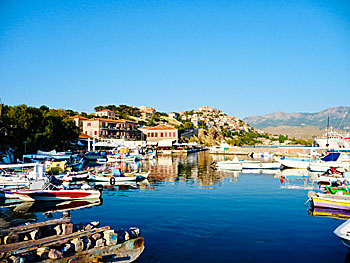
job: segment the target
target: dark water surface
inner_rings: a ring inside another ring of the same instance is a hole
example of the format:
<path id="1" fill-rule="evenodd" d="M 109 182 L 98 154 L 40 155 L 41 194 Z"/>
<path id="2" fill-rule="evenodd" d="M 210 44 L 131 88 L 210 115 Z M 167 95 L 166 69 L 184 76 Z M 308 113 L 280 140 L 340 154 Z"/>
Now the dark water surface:
<path id="1" fill-rule="evenodd" d="M 214 159 L 223 158 L 222 156 L 210 156 L 207 152 L 180 157 L 160 157 L 155 164 L 142 164 L 144 170 L 151 169 L 149 185 L 145 183 L 135 187 L 117 187 L 113 190 L 103 191 L 103 205 L 71 211 L 73 222 L 77 223 L 93 221 L 100 221 L 102 226 L 109 225 L 112 229 L 127 228 L 131 226 L 138 226 L 145 240 L 145 250 L 137 262 L 319 262 L 344 262 L 348 251 L 338 238 L 333 233 L 334 229 L 345 221 L 326 217 L 315 217 L 308 214 L 309 204 L 305 205 L 308 190 L 281 188 L 279 176 L 271 174 L 228 172 L 213 170 L 208 166 Z M 35 213 L 19 215 L 3 208 L 2 212 L 11 217 L 34 218 L 38 221 L 48 220 L 42 213 Z M 61 213 L 53 213 L 52 217 L 60 217 Z"/>

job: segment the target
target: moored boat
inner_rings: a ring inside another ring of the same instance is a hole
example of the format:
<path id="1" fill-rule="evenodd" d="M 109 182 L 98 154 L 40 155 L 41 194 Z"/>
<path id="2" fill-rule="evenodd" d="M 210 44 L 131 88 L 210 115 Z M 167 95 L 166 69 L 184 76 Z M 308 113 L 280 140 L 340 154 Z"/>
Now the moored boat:
<path id="1" fill-rule="evenodd" d="M 97 190 L 29 190 L 25 191 L 15 191 L 11 193 L 13 193 L 13 197 L 18 198 L 25 201 L 50 201 L 69 200 L 92 199 L 100 198 L 101 194 L 101 192 Z"/>
<path id="2" fill-rule="evenodd" d="M 119 182 L 135 181 L 139 180 L 143 180 L 147 178 L 149 176 L 150 172 L 145 172 L 147 173 L 135 173 L 123 174 L 123 176 L 118 176 L 115 174 L 90 174 L 89 176 L 89 180 L 99 182 L 108 182 L 112 185 L 113 185 Z"/>
<path id="3" fill-rule="evenodd" d="M 281 165 L 282 170 L 283 169 L 287 168 L 302 169 L 308 169 L 309 166 L 311 162 L 315 161 L 315 159 L 309 158 L 302 158 L 284 157 L 277 161 L 279 161 Z"/>
<path id="4" fill-rule="evenodd" d="M 63 174 L 56 175 L 55 177 L 60 180 L 65 181 L 72 181 L 87 180 L 89 177 L 89 172 L 87 171 L 82 171 L 78 172 L 70 172 Z"/>
<path id="5" fill-rule="evenodd" d="M 350 248 L 350 221 L 348 220 L 342 224 L 334 230 L 334 234 L 336 235 L 342 240 L 343 244 L 349 248 Z"/>
<path id="6" fill-rule="evenodd" d="M 31 164 L 18 164 L 4 165 L 0 165 L 1 174 L 0 175 L 0 190 L 4 190 L 21 189 L 25 188 L 30 189 L 41 189 L 44 184 L 49 180 L 45 175 L 44 168 L 44 164 L 33 163 Z"/>
<path id="7" fill-rule="evenodd" d="M 312 191 L 310 191 L 308 195 L 311 200 L 312 206 L 315 207 L 322 207 L 329 208 L 346 210 L 350 210 L 350 196 L 348 195 L 334 194 L 328 194 L 316 193 Z"/>

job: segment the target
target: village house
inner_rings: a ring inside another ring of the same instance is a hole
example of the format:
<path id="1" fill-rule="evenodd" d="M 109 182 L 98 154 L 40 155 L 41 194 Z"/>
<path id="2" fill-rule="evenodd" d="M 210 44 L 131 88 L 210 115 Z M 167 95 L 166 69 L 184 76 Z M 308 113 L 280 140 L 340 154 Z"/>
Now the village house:
<path id="1" fill-rule="evenodd" d="M 87 135 L 91 136 L 95 138 L 109 138 L 116 139 L 135 140 L 139 140 L 141 137 L 141 132 L 137 128 L 137 122 L 123 119 L 119 120 L 115 120 L 102 118 L 92 118 L 94 119 L 83 120 L 83 133 Z"/>
<path id="2" fill-rule="evenodd" d="M 140 106 L 139 109 L 141 114 L 141 118 L 143 119 L 147 119 L 151 118 L 152 115 L 156 113 L 156 110 L 153 108 L 152 107 Z"/>
<path id="3" fill-rule="evenodd" d="M 209 113 L 208 112 L 222 113 L 222 111 L 208 106 L 202 106 L 204 107 L 200 107 L 196 110 L 199 112 Z"/>
<path id="4" fill-rule="evenodd" d="M 98 111 L 92 114 L 95 115 L 97 117 L 106 118 L 115 120 L 116 118 L 116 113 L 113 111 L 107 109 L 103 109 L 103 110 Z"/>
<path id="5" fill-rule="evenodd" d="M 177 119 L 179 116 L 179 114 L 175 112 L 172 112 L 168 114 L 169 118 Z"/>
<path id="6" fill-rule="evenodd" d="M 165 141 L 178 142 L 178 130 L 171 126 L 162 124 L 154 127 L 145 127 L 144 126 L 143 131 L 147 138 L 147 142 L 156 142 Z"/>
<path id="7" fill-rule="evenodd" d="M 76 116 L 71 117 L 74 121 L 76 126 L 79 127 L 80 130 L 83 131 L 83 121 L 88 119 L 88 118 L 78 115 L 74 115 Z"/>

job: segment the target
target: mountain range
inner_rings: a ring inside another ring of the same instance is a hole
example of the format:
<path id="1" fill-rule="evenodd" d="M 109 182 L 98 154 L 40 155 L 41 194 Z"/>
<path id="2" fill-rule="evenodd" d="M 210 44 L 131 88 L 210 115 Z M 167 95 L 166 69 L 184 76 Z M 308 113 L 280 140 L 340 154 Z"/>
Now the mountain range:
<path id="1" fill-rule="evenodd" d="M 268 114 L 261 116 L 249 116 L 244 118 L 243 120 L 253 127 L 259 129 L 263 129 L 269 127 L 289 126 L 298 127 L 314 126 L 322 129 L 327 127 L 328 122 L 327 120 L 329 115 L 329 123 L 331 127 L 342 130 L 350 130 L 350 107 L 346 106 L 335 106 L 337 107 L 332 107 L 319 112 L 313 113 L 293 113 L 277 112 Z"/>

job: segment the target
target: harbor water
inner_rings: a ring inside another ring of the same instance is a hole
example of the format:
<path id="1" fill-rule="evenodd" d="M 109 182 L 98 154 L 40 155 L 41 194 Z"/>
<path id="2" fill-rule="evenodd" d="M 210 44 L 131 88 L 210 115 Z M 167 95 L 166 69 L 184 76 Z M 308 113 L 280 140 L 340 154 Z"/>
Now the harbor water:
<path id="1" fill-rule="evenodd" d="M 148 180 L 135 184 L 105 187 L 102 196 L 102 202 L 95 206 L 70 211 L 74 223 L 100 221 L 102 225 L 111 226 L 112 229 L 128 228 L 134 225 L 140 229 L 145 241 L 145 250 L 136 262 L 318 262 L 347 262 L 348 250 L 332 232 L 345 220 L 313 215 L 309 203 L 304 205 L 308 198 L 307 193 L 314 185 L 305 178 L 289 180 L 288 184 L 280 182 L 280 174 L 276 171 L 259 172 L 249 171 L 239 172 L 215 170 L 209 167 L 212 161 L 231 157 L 209 155 L 207 151 L 186 155 L 159 157 L 156 161 L 139 164 L 143 171 L 152 170 Z M 32 221 L 44 221 L 50 218 L 58 218 L 62 216 L 61 212 L 23 211 L 16 211 L 16 205 L 4 206 L 0 209 L 2 227 Z"/>

